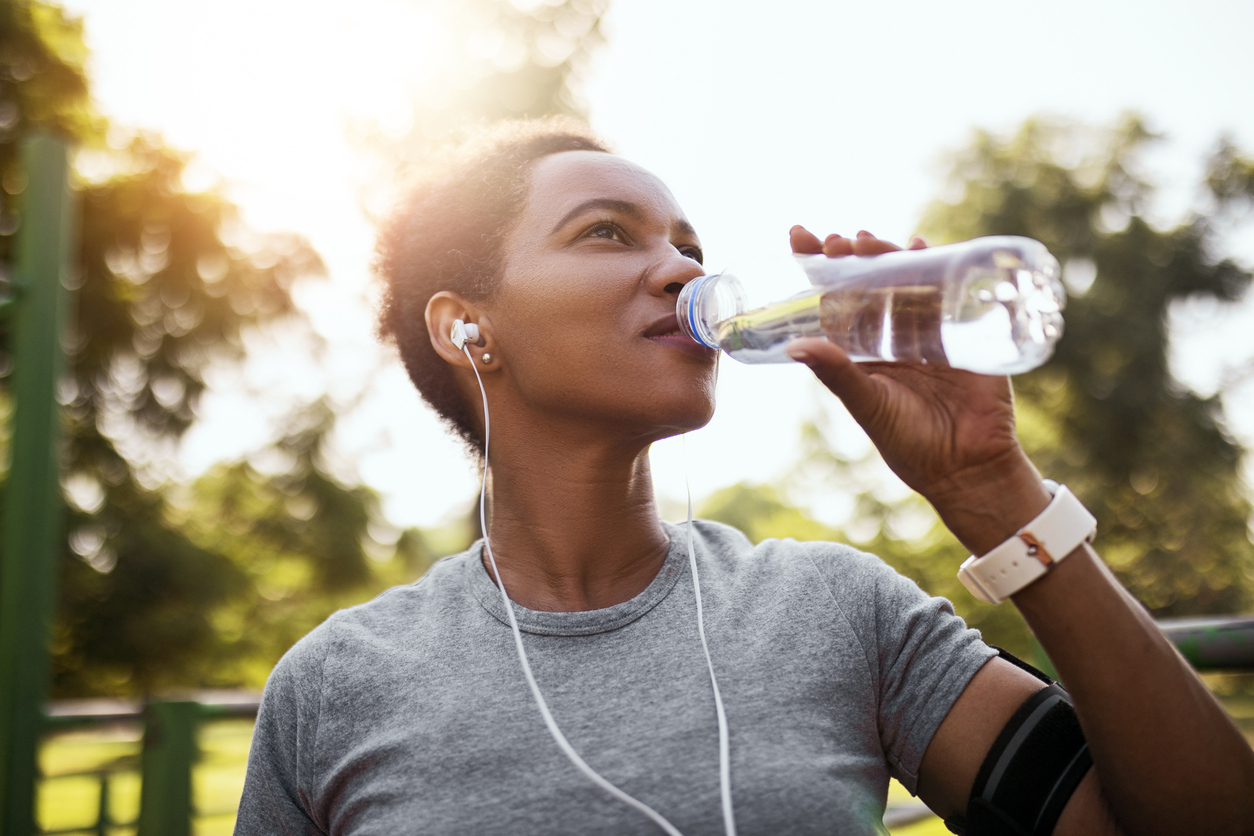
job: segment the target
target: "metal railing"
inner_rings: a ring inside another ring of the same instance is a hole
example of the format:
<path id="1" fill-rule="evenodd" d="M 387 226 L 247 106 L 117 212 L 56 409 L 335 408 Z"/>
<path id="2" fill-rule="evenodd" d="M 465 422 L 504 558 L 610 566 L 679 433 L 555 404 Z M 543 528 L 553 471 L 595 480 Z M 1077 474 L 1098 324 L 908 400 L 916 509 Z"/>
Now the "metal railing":
<path id="1" fill-rule="evenodd" d="M 187 699 L 155 701 L 145 704 L 117 701 L 68 701 L 50 704 L 44 715 L 45 734 L 55 736 L 110 727 L 135 731 L 131 739 L 138 741 L 138 752 L 129 751 L 105 763 L 78 770 L 64 770 L 40 776 L 42 781 L 85 779 L 95 782 L 99 795 L 94 823 L 77 822 L 64 826 L 36 829 L 40 836 L 88 833 L 105 836 L 117 828 L 136 828 L 137 836 L 190 836 L 193 819 L 234 813 L 234 809 L 213 810 L 197 809 L 193 796 L 193 771 L 202 754 L 197 735 L 204 724 L 220 720 L 255 718 L 259 703 L 258 694 L 214 693 Z M 111 804 L 113 785 L 126 777 L 137 778 L 141 789 L 137 816 L 116 816 Z"/>
<path id="2" fill-rule="evenodd" d="M 53 703 L 45 713 L 45 734 L 57 735 L 112 726 L 133 729 L 132 740 L 143 741 L 136 752 L 116 757 L 111 763 L 74 771 L 63 771 L 43 779 L 79 778 L 95 781 L 100 791 L 95 823 L 37 830 L 39 835 L 88 834 L 107 836 L 117 828 L 136 828 L 137 836 L 191 836 L 193 819 L 234 813 L 234 809 L 210 810 L 198 809 L 193 798 L 193 770 L 201 755 L 197 733 L 204 723 L 236 718 L 247 719 L 256 717 L 259 701 L 258 695 L 229 692 L 198 695 L 180 700 L 155 701 L 146 704 L 105 701 L 80 701 Z M 1196 669 L 1205 672 L 1221 671 L 1254 672 L 1254 617 L 1162 620 L 1158 625 Z M 140 799 L 137 817 L 116 817 L 110 805 L 111 786 L 129 776 L 140 781 Z M 919 801 L 891 803 L 883 818 L 887 826 L 899 827 L 929 818 L 933 814 Z"/>
<path id="3" fill-rule="evenodd" d="M 1158 626 L 1197 671 L 1254 671 L 1254 617 L 1239 617 L 1211 617 L 1163 619 L 1157 621 Z"/>

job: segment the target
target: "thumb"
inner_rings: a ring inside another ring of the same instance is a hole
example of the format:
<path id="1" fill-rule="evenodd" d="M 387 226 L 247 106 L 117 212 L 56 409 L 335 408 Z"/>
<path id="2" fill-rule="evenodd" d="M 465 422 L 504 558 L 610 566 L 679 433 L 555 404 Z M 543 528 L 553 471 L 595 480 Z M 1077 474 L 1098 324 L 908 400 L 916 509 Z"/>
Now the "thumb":
<path id="1" fill-rule="evenodd" d="M 799 338 L 789 343 L 785 350 L 791 358 L 808 366 L 818 379 L 843 402 L 853 417 L 860 423 L 871 418 L 879 410 L 883 393 L 870 374 L 833 343 L 823 338 Z"/>

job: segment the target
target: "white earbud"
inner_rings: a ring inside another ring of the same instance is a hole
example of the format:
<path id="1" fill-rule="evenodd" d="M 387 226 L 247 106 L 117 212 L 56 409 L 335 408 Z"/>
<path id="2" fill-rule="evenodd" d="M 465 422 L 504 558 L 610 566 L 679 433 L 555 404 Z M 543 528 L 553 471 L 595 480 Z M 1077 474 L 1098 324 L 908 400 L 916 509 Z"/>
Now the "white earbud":
<path id="1" fill-rule="evenodd" d="M 463 349 L 467 342 L 482 347 L 486 342 L 481 338 L 478 326 L 474 323 L 466 323 L 459 319 L 454 321 L 450 336 L 451 340 L 458 349 Z"/>

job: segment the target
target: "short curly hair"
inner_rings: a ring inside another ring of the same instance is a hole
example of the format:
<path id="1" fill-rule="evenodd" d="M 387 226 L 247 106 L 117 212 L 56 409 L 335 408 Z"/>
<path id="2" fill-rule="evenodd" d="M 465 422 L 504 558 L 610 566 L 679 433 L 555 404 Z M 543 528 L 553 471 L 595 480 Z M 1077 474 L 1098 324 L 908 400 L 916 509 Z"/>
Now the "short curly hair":
<path id="1" fill-rule="evenodd" d="M 380 222 L 373 269 L 383 285 L 376 328 L 381 339 L 395 345 L 411 380 L 423 398 L 474 451 L 482 456 L 483 440 L 455 383 L 451 367 L 435 352 L 426 326 L 425 309 L 432 296 L 439 291 L 451 291 L 472 302 L 491 295 L 499 278 L 502 261 L 501 245 L 526 202 L 529 165 L 542 157 L 567 151 L 584 150 L 611 153 L 609 146 L 581 122 L 566 116 L 542 119 L 501 122 L 472 134 L 469 138 L 433 156 L 388 215 Z"/>

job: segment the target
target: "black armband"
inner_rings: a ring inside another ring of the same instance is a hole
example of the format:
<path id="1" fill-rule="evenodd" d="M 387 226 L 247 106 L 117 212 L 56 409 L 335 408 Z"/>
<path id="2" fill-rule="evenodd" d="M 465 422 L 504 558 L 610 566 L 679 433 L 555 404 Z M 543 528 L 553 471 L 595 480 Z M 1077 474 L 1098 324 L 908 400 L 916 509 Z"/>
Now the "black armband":
<path id="1" fill-rule="evenodd" d="M 1087 745 L 1067 692 L 1037 670 L 999 649 L 999 655 L 1049 684 L 1032 695 L 1014 714 L 996 739 L 977 774 L 964 819 L 951 818 L 944 822 L 951 832 L 964 836 L 1049 836 L 1068 801 L 1092 764 Z"/>

